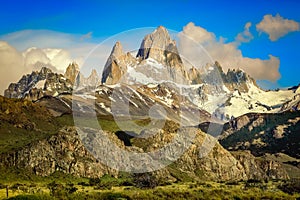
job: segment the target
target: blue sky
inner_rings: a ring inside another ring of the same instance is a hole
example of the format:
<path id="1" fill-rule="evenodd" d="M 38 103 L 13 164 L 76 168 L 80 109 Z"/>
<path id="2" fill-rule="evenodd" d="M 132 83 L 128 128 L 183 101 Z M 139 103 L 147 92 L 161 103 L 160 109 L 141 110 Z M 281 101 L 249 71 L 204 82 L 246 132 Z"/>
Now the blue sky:
<path id="1" fill-rule="evenodd" d="M 223 37 L 225 42 L 230 42 L 234 41 L 238 33 L 242 32 L 246 23 L 251 22 L 249 30 L 253 36 L 250 42 L 241 42 L 236 48 L 241 51 L 242 56 L 255 59 L 268 59 L 270 54 L 280 60 L 279 70 L 281 77 L 271 83 L 266 81 L 260 82 L 262 86 L 271 88 L 278 87 L 285 87 L 299 84 L 300 64 L 300 31 L 292 31 L 279 38 L 275 41 L 270 41 L 268 33 L 257 31 L 256 24 L 262 21 L 264 15 L 270 15 L 274 16 L 278 14 L 284 19 L 288 19 L 296 22 L 300 22 L 300 1 L 294 0 L 274 0 L 260 1 L 262 0 L 242 1 L 193 1 L 189 0 L 143 1 L 123 1 L 119 0 L 105 1 L 88 0 L 86 1 L 72 0 L 32 1 L 22 1 L 8 0 L 1 2 L 0 23 L 0 40 L 7 40 L 7 42 L 19 51 L 23 51 L 27 48 L 31 47 L 30 41 L 34 36 L 36 30 L 52 31 L 61 34 L 65 33 L 70 36 L 81 37 L 89 32 L 91 37 L 86 37 L 88 43 L 96 43 L 120 32 L 135 28 L 144 27 L 155 27 L 162 25 L 169 29 L 177 31 L 182 31 L 184 26 L 191 22 L 196 26 L 200 26 L 216 36 L 216 41 Z M 29 40 L 26 44 L 18 41 L 25 38 L 8 37 L 8 35 L 17 32 L 21 32 L 25 30 L 33 30 L 33 35 L 29 36 Z M 41 48 L 45 48 L 45 44 L 52 48 L 64 48 L 66 44 L 59 45 L 57 42 L 48 42 L 44 44 L 36 44 L 33 40 L 32 45 Z"/>

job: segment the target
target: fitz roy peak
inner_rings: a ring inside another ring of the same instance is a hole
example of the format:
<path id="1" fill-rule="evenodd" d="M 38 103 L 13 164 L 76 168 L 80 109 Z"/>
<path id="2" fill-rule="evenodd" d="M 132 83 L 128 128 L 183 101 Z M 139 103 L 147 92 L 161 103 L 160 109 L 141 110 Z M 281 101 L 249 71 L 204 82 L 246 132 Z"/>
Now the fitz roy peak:
<path id="1" fill-rule="evenodd" d="M 106 62 L 102 76 L 102 83 L 109 85 L 115 84 L 120 82 L 135 83 L 141 83 L 160 82 L 161 80 L 187 83 L 188 81 L 187 74 L 184 68 L 183 63 L 178 53 L 175 41 L 171 39 L 167 30 L 164 27 L 160 26 L 152 33 L 145 36 L 141 44 L 135 59 L 130 53 L 124 53 L 120 42 L 117 42 L 113 48 L 111 54 Z"/>

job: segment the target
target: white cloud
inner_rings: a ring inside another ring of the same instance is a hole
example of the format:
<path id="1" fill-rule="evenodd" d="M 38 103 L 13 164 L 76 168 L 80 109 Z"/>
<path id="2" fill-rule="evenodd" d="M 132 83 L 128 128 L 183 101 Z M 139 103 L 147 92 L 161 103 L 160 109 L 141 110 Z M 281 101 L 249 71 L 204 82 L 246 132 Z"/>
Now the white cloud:
<path id="1" fill-rule="evenodd" d="M 5 88 L 6 89 L 11 81 L 17 81 L 23 75 L 26 70 L 23 66 L 24 66 L 24 59 L 22 55 L 16 49 L 11 46 L 6 42 L 2 41 L 0 41 L 0 91 L 2 95 Z"/>
<path id="2" fill-rule="evenodd" d="M 200 43 L 203 43 L 211 41 L 215 39 L 215 35 L 213 33 L 209 32 L 205 29 L 199 26 L 195 26 L 195 24 L 191 22 L 185 26 L 184 29 L 184 33 L 189 33 L 188 36 L 192 38 L 194 40 Z"/>
<path id="3" fill-rule="evenodd" d="M 46 66 L 52 69 L 53 71 L 63 73 L 68 65 L 71 61 L 69 53 L 67 51 L 59 49 L 42 49 L 33 47 L 28 49 L 23 52 L 19 51 L 5 41 L 0 41 L 0 91 L 1 95 L 8 86 L 12 82 L 16 82 L 24 75 L 33 71 L 33 70 L 38 71 L 42 66 Z"/>
<path id="4" fill-rule="evenodd" d="M 253 39 L 253 35 L 251 34 L 250 30 L 249 30 L 252 24 L 250 23 L 252 22 L 247 22 L 249 23 L 246 23 L 244 27 L 244 31 L 238 34 L 235 39 L 238 42 L 249 42 Z"/>
<path id="5" fill-rule="evenodd" d="M 299 23 L 293 20 L 285 19 L 278 14 L 274 17 L 271 15 L 265 15 L 262 20 L 262 21 L 257 24 L 256 27 L 257 31 L 261 33 L 263 32 L 269 35 L 269 39 L 272 41 L 275 41 L 289 33 L 294 31 L 298 31 L 300 30 Z"/>
<path id="6" fill-rule="evenodd" d="M 54 31 L 46 30 L 21 30 L 23 31 L 19 31 L 0 36 L 0 40 L 2 40 L 6 41 L 20 51 L 23 51 L 27 49 L 32 47 L 36 47 L 44 49 L 49 48 L 53 49 L 58 48 L 64 49 L 72 47 L 79 43 L 81 35 L 77 35 L 58 32 Z"/>
<path id="7" fill-rule="evenodd" d="M 239 68 L 244 70 L 255 79 L 263 79 L 273 81 L 279 80 L 280 74 L 278 70 L 280 62 L 278 58 L 271 55 L 269 55 L 269 59 L 266 60 L 249 58 L 243 56 L 241 50 L 237 48 L 241 42 L 247 42 L 252 39 L 252 35 L 249 30 L 251 23 L 246 24 L 243 32 L 237 35 L 236 40 L 231 42 L 226 43 L 222 37 L 219 41 L 213 33 L 209 32 L 203 28 L 197 26 L 193 23 L 189 23 L 183 28 L 183 32 L 179 36 L 180 39 L 179 44 L 179 51 L 185 55 L 187 59 L 198 67 L 201 67 L 210 60 L 206 58 L 211 56 L 211 60 L 219 62 L 225 71 L 230 68 Z M 199 45 L 202 46 L 204 50 L 199 50 Z M 209 56 L 204 56 L 205 50 Z M 201 63 L 198 61 L 202 59 Z"/>
<path id="8" fill-rule="evenodd" d="M 64 70 L 68 64 L 66 65 L 67 62 L 72 61 L 78 62 L 81 64 L 83 60 L 88 54 L 96 45 L 95 43 L 87 42 L 81 39 L 84 38 L 91 37 L 91 32 L 84 35 L 63 33 L 54 31 L 46 30 L 24 30 L 0 36 L 0 40 L 8 41 L 7 42 L 21 52 L 34 47 L 42 50 L 49 58 L 54 66 L 60 70 Z M 67 65 L 64 67 L 62 66 Z"/>
<path id="9" fill-rule="evenodd" d="M 63 49 L 52 49 L 46 48 L 48 49 L 42 49 L 34 47 L 32 47 L 23 52 L 22 54 L 24 58 L 24 64 L 27 68 L 32 69 L 34 69 L 35 64 L 39 62 L 47 65 L 52 66 L 52 69 L 57 72 L 63 73 L 68 65 L 73 61 L 69 52 Z"/>

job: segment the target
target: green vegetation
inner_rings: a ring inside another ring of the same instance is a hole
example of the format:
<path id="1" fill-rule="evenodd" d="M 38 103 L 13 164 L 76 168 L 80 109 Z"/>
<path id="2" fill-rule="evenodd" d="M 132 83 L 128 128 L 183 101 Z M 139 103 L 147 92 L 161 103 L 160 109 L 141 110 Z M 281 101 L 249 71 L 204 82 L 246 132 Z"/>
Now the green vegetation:
<path id="1" fill-rule="evenodd" d="M 175 183 L 164 184 L 160 179 L 156 187 L 142 188 L 137 187 L 135 177 L 127 173 L 121 173 L 118 178 L 107 175 L 100 178 L 81 178 L 59 172 L 57 172 L 47 177 L 41 177 L 19 169 L 8 168 L 0 167 L 0 199 L 6 199 L 6 188 L 8 185 L 9 199 L 44 199 L 48 200 L 61 199 L 148 199 L 293 199 L 300 198 L 299 180 L 287 181 L 259 181 L 255 180 L 243 181 L 215 182 L 205 181 L 197 181 L 187 180 L 184 174 L 180 175 L 175 169 L 177 166 L 169 166 L 175 170 L 171 172 L 182 179 Z"/>
<path id="2" fill-rule="evenodd" d="M 7 152 L 19 148 L 32 142 L 47 137 L 52 134 L 58 131 L 63 125 L 57 123 L 46 108 L 33 103 L 29 101 L 16 99 L 10 99 L 0 96 L 0 153 Z"/>
<path id="3" fill-rule="evenodd" d="M 64 183 L 52 182 L 49 184 L 37 183 L 35 185 L 29 184 L 9 185 L 9 199 L 79 199 L 77 200 L 84 199 L 295 199 L 300 197 L 299 191 L 285 192 L 285 188 L 287 184 L 291 184 L 291 182 L 284 182 L 280 181 L 274 182 L 266 182 L 250 181 L 246 182 L 240 181 L 235 182 L 197 182 L 177 183 L 164 186 L 160 186 L 150 189 L 142 189 L 132 186 L 113 186 L 110 188 L 98 188 L 89 184 L 85 185 L 81 183 Z M 101 182 L 112 181 L 113 177 L 103 177 L 96 184 L 93 179 L 90 181 L 97 185 Z M 1 199 L 5 198 L 5 188 L 0 189 L 0 197 Z"/>

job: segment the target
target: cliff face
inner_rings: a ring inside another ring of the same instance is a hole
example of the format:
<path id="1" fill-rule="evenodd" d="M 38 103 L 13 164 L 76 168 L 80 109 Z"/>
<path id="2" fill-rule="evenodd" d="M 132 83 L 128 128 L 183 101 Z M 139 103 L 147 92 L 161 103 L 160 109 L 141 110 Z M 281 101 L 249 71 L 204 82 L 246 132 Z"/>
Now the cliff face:
<path id="1" fill-rule="evenodd" d="M 14 166 L 18 168 L 24 168 L 38 175 L 47 176 L 57 171 L 59 171 L 81 177 L 100 177 L 107 173 L 117 177 L 118 172 L 102 164 L 93 157 L 82 143 L 74 127 L 65 127 L 56 134 L 46 139 L 36 141 L 18 150 L 11 151 L 0 155 L 0 162 L 2 166 L 9 167 Z M 166 168 L 152 173 L 153 175 L 163 179 L 169 179 L 175 181 L 178 177 L 173 174 L 174 170 L 180 173 L 184 173 L 194 179 L 209 180 L 237 180 L 253 178 L 280 178 L 284 179 L 288 177 L 279 163 L 265 161 L 261 162 L 255 159 L 250 153 L 243 156 L 234 156 L 217 143 L 210 153 L 203 158 L 199 157 L 201 145 L 206 137 L 211 137 L 193 128 L 182 130 L 186 132 L 192 131 L 196 131 L 197 135 L 193 143 L 187 151 L 174 163 L 170 166 Z M 147 152 L 158 148 L 163 145 L 165 145 L 171 141 L 175 134 L 167 131 L 161 130 L 158 134 L 152 137 L 133 142 L 133 146 L 126 146 L 122 140 L 118 139 L 116 135 L 107 133 L 110 139 L 116 143 L 121 148 L 128 151 L 141 152 Z M 111 156 L 115 159 L 122 160 L 122 156 L 112 152 Z M 175 149 L 169 149 L 171 153 Z"/>
<path id="2" fill-rule="evenodd" d="M 70 63 L 66 70 L 65 75 L 64 73 L 65 78 L 69 79 L 73 85 L 76 81 L 76 78 L 80 72 L 79 67 L 76 63 Z"/>
<path id="3" fill-rule="evenodd" d="M 125 79 L 120 82 L 129 82 L 129 77 L 125 75 L 128 71 L 130 77 L 133 70 L 157 81 L 156 74 L 153 76 L 153 72 L 158 69 L 162 71 L 159 74 L 165 77 L 169 77 L 165 80 L 179 82 L 188 82 L 188 77 L 187 73 L 184 68 L 183 63 L 179 54 L 176 46 L 176 42 L 170 38 L 168 31 L 164 27 L 160 26 L 154 32 L 150 34 L 145 36 L 141 44 L 138 52 L 136 58 L 132 57 L 130 53 L 124 53 L 121 43 L 117 42 L 114 46 L 110 55 L 104 67 L 102 75 L 102 81 L 100 82 L 110 85 L 118 83 L 122 77 Z M 134 79 L 138 79 L 138 77 L 134 77 Z M 158 81 L 162 81 L 158 77 Z M 157 68 L 156 66 L 162 66 Z M 146 62 L 149 61 L 150 63 Z"/>
<path id="4" fill-rule="evenodd" d="M 9 152 L 1 155 L 0 156 L 1 165 L 8 167 L 13 166 L 26 169 L 40 176 L 48 176 L 56 171 L 60 171 L 69 174 L 82 177 L 100 177 L 106 174 L 110 174 L 114 175 L 118 173 L 101 164 L 88 152 L 80 140 L 74 127 L 65 127 L 56 134 L 47 139 L 34 142 L 16 151 Z"/>
<path id="5" fill-rule="evenodd" d="M 175 40 L 172 40 L 167 30 L 163 26 L 159 26 L 154 32 L 150 34 L 145 36 L 141 44 L 140 48 L 138 52 L 137 57 L 143 60 L 151 58 L 162 64 L 168 68 L 171 78 L 176 82 L 178 78 L 177 76 L 184 76 L 184 78 L 187 78 L 187 73 L 186 73 L 180 56 L 177 48 Z"/>
<path id="6" fill-rule="evenodd" d="M 271 160 L 268 159 L 264 157 L 258 158 L 254 157 L 250 152 L 251 151 L 239 151 L 237 152 L 232 152 L 232 154 L 240 163 L 243 168 L 245 173 L 247 177 L 247 179 L 253 179 L 257 180 L 266 179 L 288 179 L 289 177 L 286 171 L 282 165 L 278 162 Z"/>
<path id="7" fill-rule="evenodd" d="M 243 156 L 237 156 L 224 149 L 212 136 L 208 135 L 197 129 L 193 128 L 184 128 L 182 131 L 186 134 L 191 132 L 195 132 L 196 136 L 192 144 L 184 154 L 180 158 L 167 168 L 169 172 L 178 171 L 196 179 L 213 180 L 217 181 L 221 180 L 225 181 L 230 180 L 245 180 L 253 178 L 258 179 L 270 179 L 274 178 L 285 179 L 289 177 L 280 163 L 269 160 L 262 160 L 255 157 L 249 153 L 243 154 Z M 145 152 L 156 150 L 173 140 L 176 134 L 173 131 L 163 130 L 157 134 L 146 139 L 139 139 L 133 143 L 133 144 L 143 148 Z M 202 157 L 201 154 L 203 151 L 207 144 L 213 144 L 212 148 L 208 154 Z M 175 128 L 171 126 L 171 130 Z M 211 141 L 209 143 L 203 141 Z M 147 132 L 146 134 L 152 134 Z"/>
<path id="8" fill-rule="evenodd" d="M 116 42 L 108 59 L 105 65 L 103 70 L 101 83 L 104 83 L 110 85 L 117 84 L 125 73 L 127 72 L 127 65 L 131 64 L 136 62 L 134 58 L 132 57 L 130 53 L 124 53 L 123 48 L 120 42 Z"/>

